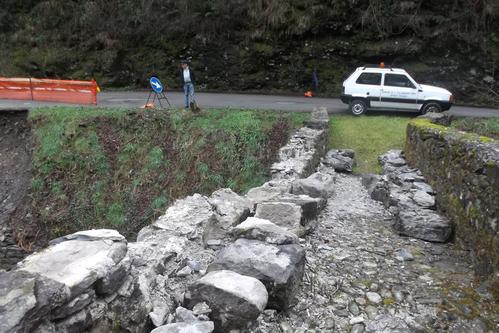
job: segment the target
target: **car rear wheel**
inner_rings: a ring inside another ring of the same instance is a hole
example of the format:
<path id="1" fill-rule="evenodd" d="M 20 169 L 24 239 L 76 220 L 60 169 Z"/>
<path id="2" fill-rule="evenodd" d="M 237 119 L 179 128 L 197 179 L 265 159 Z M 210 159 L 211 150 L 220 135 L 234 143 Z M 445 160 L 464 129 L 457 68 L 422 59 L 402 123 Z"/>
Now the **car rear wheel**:
<path id="1" fill-rule="evenodd" d="M 436 102 L 429 102 L 425 104 L 424 104 L 421 110 L 421 113 L 424 114 L 431 112 L 438 113 L 442 112 L 442 108 L 440 104 Z"/>
<path id="2" fill-rule="evenodd" d="M 362 100 L 357 99 L 350 102 L 350 111 L 351 111 L 353 115 L 358 116 L 364 113 L 366 113 L 365 112 L 367 108 L 366 103 Z"/>

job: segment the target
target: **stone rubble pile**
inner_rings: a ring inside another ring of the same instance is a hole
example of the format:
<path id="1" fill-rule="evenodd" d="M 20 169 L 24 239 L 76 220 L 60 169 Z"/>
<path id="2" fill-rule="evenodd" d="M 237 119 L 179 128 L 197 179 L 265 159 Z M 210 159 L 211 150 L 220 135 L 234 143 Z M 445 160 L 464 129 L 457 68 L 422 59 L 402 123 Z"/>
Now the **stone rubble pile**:
<path id="1" fill-rule="evenodd" d="M 419 170 L 408 166 L 401 150 L 392 150 L 380 156 L 379 160 L 383 167 L 384 171 L 383 176 L 368 175 L 363 179 L 364 185 L 366 185 L 372 198 L 382 202 L 386 208 L 390 208 L 395 216 L 395 222 L 393 227 L 399 234 L 432 242 L 444 242 L 448 241 L 452 234 L 453 229 L 447 218 L 436 212 L 436 207 L 435 194 L 431 186 L 425 182 L 424 178 Z"/>
<path id="2" fill-rule="evenodd" d="M 312 124 L 316 129 L 302 128 L 280 152 L 280 160 L 272 169 L 273 179 L 260 187 L 251 190 L 243 197 L 228 189 L 217 190 L 209 197 L 196 194 L 176 201 L 156 222 L 140 231 L 135 242 L 129 242 L 115 230 L 92 230 L 75 233 L 52 241 L 49 247 L 26 258 L 12 271 L 0 273 L 0 332 L 77 332 L 87 330 L 100 331 L 157 332 L 243 332 L 256 323 L 259 316 L 266 309 L 286 310 L 292 302 L 304 273 L 305 253 L 298 239 L 314 228 L 314 222 L 325 205 L 334 183 L 334 173 L 313 172 L 327 141 L 327 120 L 327 112 L 322 109 L 315 111 Z"/>

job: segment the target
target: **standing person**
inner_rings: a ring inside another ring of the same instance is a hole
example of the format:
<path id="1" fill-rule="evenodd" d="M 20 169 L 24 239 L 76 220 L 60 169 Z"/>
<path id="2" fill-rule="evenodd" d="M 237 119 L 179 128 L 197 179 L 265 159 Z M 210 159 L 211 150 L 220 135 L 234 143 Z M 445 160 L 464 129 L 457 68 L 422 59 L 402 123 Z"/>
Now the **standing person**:
<path id="1" fill-rule="evenodd" d="M 312 75 L 312 84 L 314 92 L 317 93 L 319 89 L 319 80 L 316 69 L 314 68 Z"/>
<path id="2" fill-rule="evenodd" d="M 186 109 L 190 107 L 190 105 L 194 103 L 194 90 L 195 76 L 193 71 L 188 64 L 184 59 L 181 63 L 180 79 L 184 90 L 184 104 Z"/>

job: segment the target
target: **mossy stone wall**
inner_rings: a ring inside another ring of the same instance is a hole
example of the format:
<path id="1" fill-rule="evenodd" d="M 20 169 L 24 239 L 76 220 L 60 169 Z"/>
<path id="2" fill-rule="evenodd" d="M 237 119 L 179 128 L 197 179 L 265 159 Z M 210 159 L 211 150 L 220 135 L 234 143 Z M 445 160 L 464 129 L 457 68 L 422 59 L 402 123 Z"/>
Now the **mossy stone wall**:
<path id="1" fill-rule="evenodd" d="M 493 139 L 459 131 L 431 123 L 428 119 L 418 118 L 408 123 L 405 150 L 405 155 L 411 165 L 420 169 L 429 183 L 433 186 L 437 194 L 438 205 L 455 225 L 455 236 L 464 242 L 470 250 L 477 274 L 481 277 L 491 277 L 499 287 L 499 235 L 498 230 L 499 208 L 499 141 Z"/>

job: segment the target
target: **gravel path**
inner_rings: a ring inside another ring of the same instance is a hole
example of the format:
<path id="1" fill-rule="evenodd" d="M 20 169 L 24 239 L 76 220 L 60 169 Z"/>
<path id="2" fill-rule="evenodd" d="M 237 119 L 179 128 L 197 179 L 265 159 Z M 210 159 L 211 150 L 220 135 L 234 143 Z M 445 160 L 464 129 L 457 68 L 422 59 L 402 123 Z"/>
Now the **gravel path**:
<path id="1" fill-rule="evenodd" d="M 357 176 L 338 174 L 334 195 L 323 212 L 316 230 L 301 243 L 307 250 L 307 268 L 295 306 L 283 315 L 268 309 L 260 318 L 259 328 L 255 332 L 457 332 L 461 333 L 497 332 L 499 327 L 499 312 L 485 286 L 475 285 L 471 264 L 467 258 L 467 253 L 454 244 L 438 244 L 402 237 L 391 230 L 392 216 L 382 205 L 370 198 Z"/>

